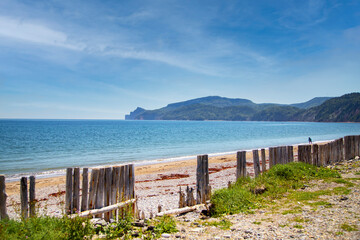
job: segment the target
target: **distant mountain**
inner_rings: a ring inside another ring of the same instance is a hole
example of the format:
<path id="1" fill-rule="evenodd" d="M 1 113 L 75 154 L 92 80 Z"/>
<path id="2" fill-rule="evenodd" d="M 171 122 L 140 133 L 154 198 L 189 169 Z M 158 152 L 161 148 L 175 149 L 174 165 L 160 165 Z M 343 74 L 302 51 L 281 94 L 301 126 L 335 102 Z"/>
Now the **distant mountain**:
<path id="1" fill-rule="evenodd" d="M 312 107 L 315 107 L 320 105 L 326 101 L 332 98 L 330 97 L 316 97 L 306 102 L 302 103 L 290 104 L 290 106 L 291 106 L 303 109 L 308 109 Z"/>
<path id="2" fill-rule="evenodd" d="M 306 102 L 287 105 L 276 104 L 268 103 L 258 104 L 246 99 L 234 99 L 216 96 L 212 96 L 194 99 L 182 102 L 174 103 L 170 104 L 165 107 L 154 110 L 147 110 L 139 108 L 124 117 L 128 120 L 217 120 L 240 121 L 323 121 L 345 122 L 349 121 L 356 122 L 360 122 L 360 93 L 351 93 L 338 98 L 318 97 Z"/>
<path id="3" fill-rule="evenodd" d="M 304 121 L 327 122 L 360 122 L 360 93 L 351 93 L 342 96 L 330 99 L 325 102 L 319 106 L 311 108 L 296 117 L 300 120 Z"/>

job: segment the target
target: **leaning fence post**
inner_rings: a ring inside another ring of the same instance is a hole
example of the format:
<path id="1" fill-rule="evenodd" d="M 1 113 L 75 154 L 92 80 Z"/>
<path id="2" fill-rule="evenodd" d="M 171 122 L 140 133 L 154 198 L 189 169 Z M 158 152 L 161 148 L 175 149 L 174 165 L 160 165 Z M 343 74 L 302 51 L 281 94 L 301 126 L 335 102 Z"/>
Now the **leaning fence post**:
<path id="1" fill-rule="evenodd" d="M 253 150 L 253 157 L 254 171 L 255 177 L 259 175 L 260 173 L 260 169 L 259 156 L 257 148 L 256 150 Z"/>
<path id="2" fill-rule="evenodd" d="M 30 180 L 29 195 L 29 211 L 30 217 L 35 217 L 36 213 L 35 208 L 36 199 L 35 198 L 35 176 L 30 176 Z"/>
<path id="3" fill-rule="evenodd" d="M 6 206 L 6 202 L 7 196 L 6 192 L 5 177 L 4 175 L 0 175 L 0 220 L 8 218 L 8 216 Z"/>
<path id="4" fill-rule="evenodd" d="M 27 177 L 22 177 L 20 181 L 20 189 L 21 207 L 21 217 L 24 219 L 28 218 L 28 192 L 27 181 Z"/>

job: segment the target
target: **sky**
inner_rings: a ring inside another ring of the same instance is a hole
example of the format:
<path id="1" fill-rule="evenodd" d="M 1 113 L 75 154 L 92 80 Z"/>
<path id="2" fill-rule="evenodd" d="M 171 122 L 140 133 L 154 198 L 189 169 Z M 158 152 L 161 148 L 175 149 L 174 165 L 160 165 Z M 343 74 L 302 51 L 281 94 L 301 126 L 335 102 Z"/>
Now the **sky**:
<path id="1" fill-rule="evenodd" d="M 315 97 L 329 96 L 333 97 L 360 90 L 360 0 L 276 0 L 241 0 L 196 1 L 178 0 L 152 0 L 146 1 L 96 0 L 0 0 L 0 118 L 90 119 L 124 119 L 124 115 L 138 107 L 153 109 L 163 107 L 170 103 L 208 96 L 217 96 L 249 99 L 256 103 L 279 103 L 286 104 L 304 102 Z"/>

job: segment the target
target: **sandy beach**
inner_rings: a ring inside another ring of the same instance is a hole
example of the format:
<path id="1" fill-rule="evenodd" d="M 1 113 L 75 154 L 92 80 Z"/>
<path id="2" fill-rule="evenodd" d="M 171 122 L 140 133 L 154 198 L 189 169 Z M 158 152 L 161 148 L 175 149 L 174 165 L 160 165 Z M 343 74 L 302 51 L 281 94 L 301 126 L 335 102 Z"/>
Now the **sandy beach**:
<path id="1" fill-rule="evenodd" d="M 173 209 L 178 207 L 178 192 L 180 187 L 195 187 L 196 181 L 196 168 L 197 160 L 194 158 L 187 160 L 156 163 L 148 165 L 139 166 L 135 168 L 135 191 L 138 198 L 138 208 L 148 216 L 151 212 L 156 213 L 159 204 L 165 210 Z M 38 213 L 43 214 L 59 216 L 63 215 L 65 191 L 65 176 L 58 176 L 60 177 L 42 178 L 36 179 L 36 196 Z M 229 154 L 219 156 L 209 157 L 209 167 L 210 183 L 213 190 L 226 187 L 229 181 L 234 182 L 236 177 L 235 175 L 236 165 L 236 154 Z M 20 195 L 20 186 L 19 181 L 6 183 L 6 190 L 8 197 L 7 203 L 9 216 L 16 219 L 19 215 Z M 247 151 L 247 170 L 251 176 L 253 174 L 252 151 Z M 266 149 L 267 169 L 268 167 L 268 149 Z M 294 153 L 297 154 L 297 147 L 294 147 Z"/>

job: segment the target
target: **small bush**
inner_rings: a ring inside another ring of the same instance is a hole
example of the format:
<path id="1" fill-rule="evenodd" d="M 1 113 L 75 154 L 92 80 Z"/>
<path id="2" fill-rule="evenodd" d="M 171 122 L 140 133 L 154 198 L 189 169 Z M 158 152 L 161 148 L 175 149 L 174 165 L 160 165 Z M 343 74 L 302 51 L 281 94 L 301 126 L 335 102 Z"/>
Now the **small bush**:
<path id="1" fill-rule="evenodd" d="M 159 220 L 156 224 L 154 230 L 154 232 L 158 238 L 162 233 L 174 233 L 178 231 L 176 227 L 176 224 L 173 218 L 167 215 L 162 216 L 164 217 L 159 218 Z"/>

